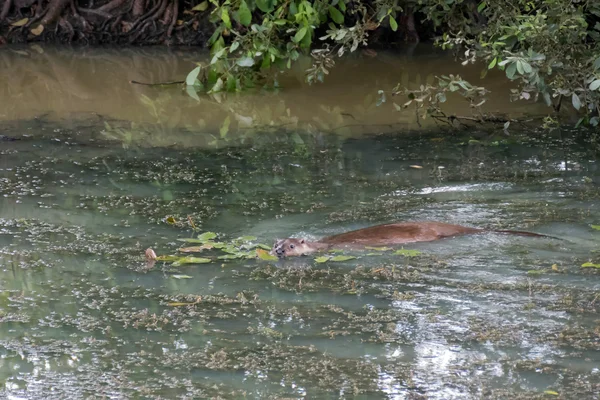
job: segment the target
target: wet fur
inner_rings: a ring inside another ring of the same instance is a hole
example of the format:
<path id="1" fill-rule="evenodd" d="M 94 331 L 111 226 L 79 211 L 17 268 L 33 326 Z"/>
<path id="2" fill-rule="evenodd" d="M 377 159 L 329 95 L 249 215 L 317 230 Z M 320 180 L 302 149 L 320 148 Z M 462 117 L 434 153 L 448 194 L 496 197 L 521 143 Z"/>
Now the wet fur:
<path id="1" fill-rule="evenodd" d="M 460 235 L 492 232 L 539 237 L 547 237 L 547 236 L 530 232 L 505 230 L 487 230 L 437 222 L 408 222 L 400 223 L 385 224 L 356 230 L 323 238 L 313 243 L 303 239 L 290 238 L 276 241 L 271 253 L 280 257 L 298 256 L 338 247 L 361 248 L 365 246 L 387 246 L 418 242 L 432 241 Z"/>

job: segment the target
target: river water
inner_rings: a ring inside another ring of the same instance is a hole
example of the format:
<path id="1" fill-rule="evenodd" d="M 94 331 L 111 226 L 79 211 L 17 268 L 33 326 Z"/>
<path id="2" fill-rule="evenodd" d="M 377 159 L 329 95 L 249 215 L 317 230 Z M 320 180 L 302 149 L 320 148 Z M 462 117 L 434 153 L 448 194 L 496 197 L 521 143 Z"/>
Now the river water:
<path id="1" fill-rule="evenodd" d="M 414 83 L 430 75 L 459 72 L 466 77 L 478 77 L 480 71 L 428 50 L 341 60 L 338 73 L 323 85 L 308 89 L 293 73 L 281 78 L 286 90 L 196 100 L 178 88 L 160 89 L 128 84 L 128 80 L 165 81 L 184 78 L 194 56 L 190 51 L 14 48 L 3 48 L 0 59 L 9 79 L 0 83 L 0 370 L 2 397 L 13 399 L 115 398 L 322 398 L 465 399 L 598 398 L 600 390 L 600 269 L 586 266 L 600 263 L 600 173 L 600 140 L 592 133 L 574 130 L 542 131 L 515 124 L 507 134 L 500 128 L 444 130 L 430 126 L 419 130 L 413 115 L 393 113 L 391 104 L 376 105 L 377 91 L 404 79 Z M 226 260 L 176 267 L 160 261 L 149 269 L 143 251 L 150 246 L 160 255 L 176 254 L 184 239 L 215 231 L 223 241 L 249 235 L 268 245 L 277 237 L 300 236 L 314 238 L 380 223 L 405 220 L 434 220 L 486 228 L 531 230 L 558 239 L 488 234 L 404 246 L 421 253 L 411 258 L 390 252 L 353 254 L 358 258 L 341 262 L 317 263 L 314 256 L 282 261 Z M 541 106 L 507 102 L 507 82 L 496 76 L 489 85 L 501 94 L 490 100 L 489 111 L 541 113 Z M 463 104 L 453 112 L 469 112 Z"/>

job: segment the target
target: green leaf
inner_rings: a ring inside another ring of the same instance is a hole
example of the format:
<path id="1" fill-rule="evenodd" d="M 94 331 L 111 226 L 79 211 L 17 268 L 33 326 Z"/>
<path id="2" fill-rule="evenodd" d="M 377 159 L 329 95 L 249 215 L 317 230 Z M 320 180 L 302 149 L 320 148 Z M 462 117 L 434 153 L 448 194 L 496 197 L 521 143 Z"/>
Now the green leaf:
<path id="1" fill-rule="evenodd" d="M 391 29 L 395 32 L 398 28 L 398 25 L 396 21 L 393 16 L 390 15 L 389 17 L 389 21 Z"/>
<path id="2" fill-rule="evenodd" d="M 274 261 L 278 260 L 278 257 L 270 254 L 266 251 L 261 249 L 257 249 L 256 252 L 257 255 L 259 259 L 264 260 L 270 261 Z"/>
<path id="3" fill-rule="evenodd" d="M 592 262 L 588 262 L 583 264 L 582 263 L 581 267 L 586 268 L 595 268 L 600 269 L 600 264 L 590 263 Z"/>
<path id="4" fill-rule="evenodd" d="M 191 279 L 194 277 L 187 275 L 179 275 L 175 274 L 177 275 L 171 275 L 172 278 L 179 279 Z"/>
<path id="5" fill-rule="evenodd" d="M 578 95 L 574 93 L 572 95 L 572 104 L 575 109 L 578 110 L 581 108 L 581 101 Z"/>
<path id="6" fill-rule="evenodd" d="M 596 89 L 600 88 L 600 79 L 595 79 L 597 80 L 592 81 L 589 86 L 589 89 L 593 91 L 598 90 Z"/>
<path id="7" fill-rule="evenodd" d="M 417 250 L 401 249 L 394 252 L 394 254 L 409 257 L 413 257 L 422 254 L 421 252 Z"/>
<path id="8" fill-rule="evenodd" d="M 508 78 L 512 80 L 514 77 L 517 67 L 516 63 L 512 62 L 507 68 L 506 71 L 506 75 Z"/>
<path id="9" fill-rule="evenodd" d="M 599 230 L 600 232 L 600 225 L 590 225 L 591 228 L 595 230 Z"/>
<path id="10" fill-rule="evenodd" d="M 331 261 L 338 262 L 348 261 L 349 260 L 355 259 L 357 258 L 353 256 L 349 256 L 339 255 L 332 258 L 331 257 Z"/>
<path id="11" fill-rule="evenodd" d="M 223 7 L 221 11 L 221 18 L 227 28 L 230 29 L 232 28 L 231 22 L 229 14 L 229 10 L 227 7 Z"/>
<path id="12" fill-rule="evenodd" d="M 338 24 L 343 24 L 344 20 L 344 15 L 336 8 L 330 5 L 329 10 L 329 14 L 332 20 Z"/>
<path id="13" fill-rule="evenodd" d="M 493 69 L 495 66 L 497 62 L 498 58 L 499 57 L 494 57 L 493 59 L 488 66 L 488 69 Z"/>
<path id="14" fill-rule="evenodd" d="M 482 11 L 486 6 L 486 2 L 484 1 L 482 2 L 478 5 L 477 10 L 480 14 Z"/>
<path id="15" fill-rule="evenodd" d="M 306 34 L 308 30 L 308 26 L 304 26 L 298 30 L 294 36 L 292 40 L 296 43 L 300 42 L 304 37 Z"/>
<path id="16" fill-rule="evenodd" d="M 365 249 L 379 251 L 389 251 L 393 250 L 392 248 L 388 247 L 377 247 L 365 246 Z"/>
<path id="17" fill-rule="evenodd" d="M 187 256 L 189 257 L 183 257 L 179 259 L 172 264 L 174 266 L 178 266 L 186 264 L 202 264 L 209 263 L 213 260 L 207 258 L 203 258 L 197 257 Z"/>
<path id="18" fill-rule="evenodd" d="M 522 61 L 522 63 L 523 69 L 525 73 L 530 74 L 532 72 L 532 68 L 530 64 L 525 61 Z"/>
<path id="19" fill-rule="evenodd" d="M 319 263 L 323 263 L 327 262 L 330 258 L 329 256 L 323 256 L 315 258 L 315 262 Z"/>
<path id="20" fill-rule="evenodd" d="M 523 75 L 524 73 L 524 68 L 523 64 L 521 60 L 517 60 L 516 64 L 517 70 L 519 73 L 519 74 Z"/>
<path id="21" fill-rule="evenodd" d="M 200 99 L 197 93 L 196 92 L 195 86 L 186 85 L 186 91 L 187 95 L 197 101 L 200 101 Z"/>
<path id="22" fill-rule="evenodd" d="M 559 396 L 559 393 L 555 391 L 551 390 L 547 390 L 543 392 L 545 393 L 544 394 L 552 395 L 555 396 Z"/>
<path id="23" fill-rule="evenodd" d="M 196 82 L 198 76 L 201 70 L 201 68 L 202 67 L 198 66 L 189 72 L 186 78 L 186 85 L 191 86 L 193 86 Z"/>
<path id="24" fill-rule="evenodd" d="M 269 12 L 273 11 L 276 1 L 274 0 L 256 0 L 256 4 L 259 9 L 265 13 L 269 13 Z M 295 5 L 295 1 L 291 3 Z"/>
<path id="25" fill-rule="evenodd" d="M 245 0 L 242 0 L 238 12 L 239 20 L 241 24 L 245 26 L 249 26 L 251 22 L 252 16 L 247 4 Z"/>
<path id="26" fill-rule="evenodd" d="M 195 11 L 204 11 L 208 8 L 208 4 L 209 5 L 207 1 L 203 1 L 203 2 L 197 5 L 190 10 Z"/>
<path id="27" fill-rule="evenodd" d="M 251 57 L 246 56 L 241 58 L 236 61 L 236 64 L 242 67 L 250 67 L 254 65 L 254 59 Z"/>
<path id="28" fill-rule="evenodd" d="M 217 237 L 217 234 L 213 232 L 206 232 L 197 236 L 198 240 L 202 241 L 204 243 L 209 241 Z"/>
<path id="29" fill-rule="evenodd" d="M 594 62 L 594 70 L 599 70 L 600 68 L 600 57 L 598 57 Z"/>
<path id="30" fill-rule="evenodd" d="M 220 129 L 220 136 L 221 138 L 225 138 L 227 135 L 229 131 L 230 123 L 230 116 L 228 115 L 225 119 Z"/>
<path id="31" fill-rule="evenodd" d="M 162 255 L 160 256 L 159 256 L 155 259 L 158 261 L 170 262 L 175 261 L 181 258 L 181 256 L 175 255 Z"/>

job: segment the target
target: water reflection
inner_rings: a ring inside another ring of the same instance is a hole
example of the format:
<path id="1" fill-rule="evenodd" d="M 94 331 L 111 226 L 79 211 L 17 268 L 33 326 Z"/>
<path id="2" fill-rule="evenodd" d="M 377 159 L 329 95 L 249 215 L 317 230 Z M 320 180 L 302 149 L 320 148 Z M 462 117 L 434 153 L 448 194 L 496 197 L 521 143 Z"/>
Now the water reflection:
<path id="1" fill-rule="evenodd" d="M 425 82 L 432 83 L 436 75 L 457 73 L 474 82 L 479 81 L 480 67 L 471 65 L 463 66 L 453 60 L 451 55 L 436 52 L 427 45 L 419 46 L 416 50 L 397 53 L 382 53 L 374 58 L 355 55 L 340 59 L 325 83 L 308 87 L 304 82 L 304 61 L 277 78 L 284 90 L 272 92 L 261 90 L 240 94 L 221 94 L 192 98 L 178 86 L 156 88 L 133 84 L 129 81 L 160 82 L 183 80 L 196 61 L 205 59 L 208 55 L 187 49 L 164 50 L 159 48 L 131 49 L 81 49 L 42 47 L 33 45 L 28 47 L 5 47 L 0 53 L 0 65 L 9 78 L 0 82 L 0 121 L 19 121 L 41 118 L 42 123 L 27 133 L 37 134 L 44 130 L 43 120 L 61 120 L 77 128 L 92 122 L 106 125 L 102 137 L 149 146 L 197 146 L 255 134 L 257 129 L 296 129 L 325 131 L 343 135 L 389 132 L 418 127 L 413 111 L 395 112 L 392 98 L 381 106 L 377 106 L 377 89 L 390 90 L 398 81 L 413 88 Z M 513 113 L 532 112 L 548 112 L 543 105 L 509 102 L 509 89 L 501 73 L 489 73 L 485 83 L 493 94 L 488 100 L 485 111 Z M 468 103 L 459 100 L 447 103 L 446 114 L 470 114 Z M 425 120 L 420 123 L 427 126 L 434 121 Z"/>

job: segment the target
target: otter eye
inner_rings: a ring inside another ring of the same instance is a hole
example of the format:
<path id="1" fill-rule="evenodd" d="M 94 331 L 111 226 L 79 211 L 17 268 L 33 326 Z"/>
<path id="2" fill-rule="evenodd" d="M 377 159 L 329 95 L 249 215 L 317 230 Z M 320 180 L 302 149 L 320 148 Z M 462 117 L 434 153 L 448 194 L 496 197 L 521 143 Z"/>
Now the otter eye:
<path id="1" fill-rule="evenodd" d="M 290 244 L 290 248 L 292 249 L 296 247 L 295 246 L 294 244 Z"/>

